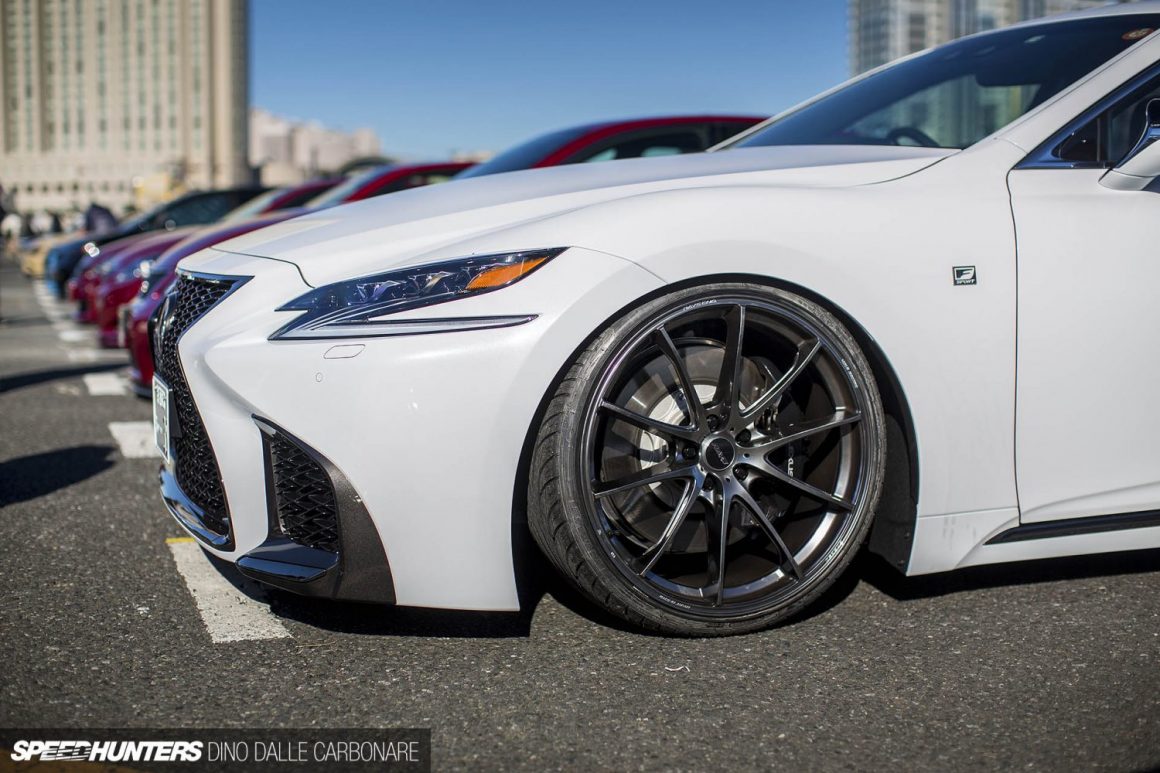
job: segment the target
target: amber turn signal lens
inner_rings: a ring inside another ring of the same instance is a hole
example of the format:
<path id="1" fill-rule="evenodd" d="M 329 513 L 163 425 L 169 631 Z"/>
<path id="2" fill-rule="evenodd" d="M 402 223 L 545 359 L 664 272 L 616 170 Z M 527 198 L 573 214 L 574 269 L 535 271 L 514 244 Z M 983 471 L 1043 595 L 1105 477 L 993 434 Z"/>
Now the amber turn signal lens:
<path id="1" fill-rule="evenodd" d="M 476 275 L 466 286 L 465 290 L 478 290 L 493 289 L 504 286 L 521 278 L 548 259 L 541 257 L 506 265 L 497 266 L 486 270 Z"/>

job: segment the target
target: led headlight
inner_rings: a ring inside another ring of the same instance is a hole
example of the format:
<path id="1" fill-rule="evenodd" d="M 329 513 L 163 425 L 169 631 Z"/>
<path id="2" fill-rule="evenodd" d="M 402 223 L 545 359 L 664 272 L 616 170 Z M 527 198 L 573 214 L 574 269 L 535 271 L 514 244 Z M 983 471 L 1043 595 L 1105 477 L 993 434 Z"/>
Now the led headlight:
<path id="1" fill-rule="evenodd" d="M 282 306 L 277 310 L 305 312 L 272 335 L 270 339 L 309 339 L 379 336 L 511 326 L 529 321 L 534 315 L 412 320 L 383 319 L 395 313 L 495 291 L 517 282 L 563 252 L 565 247 L 476 256 L 420 266 L 354 279 L 317 288 Z"/>

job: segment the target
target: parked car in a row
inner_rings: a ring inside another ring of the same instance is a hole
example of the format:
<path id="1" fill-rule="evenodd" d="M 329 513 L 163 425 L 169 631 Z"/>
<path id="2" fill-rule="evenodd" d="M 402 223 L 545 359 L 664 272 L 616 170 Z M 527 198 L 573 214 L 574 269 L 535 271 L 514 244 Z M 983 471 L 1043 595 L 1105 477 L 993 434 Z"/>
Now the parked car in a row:
<path id="1" fill-rule="evenodd" d="M 133 259 L 128 259 L 120 272 L 94 291 L 94 304 L 100 306 L 95 319 L 100 329 L 100 341 L 103 346 L 122 346 L 128 348 L 131 362 L 130 382 L 135 392 L 146 395 L 154 371 L 147 330 L 148 322 L 175 275 L 176 265 L 182 258 L 220 242 L 307 212 L 371 198 L 393 192 L 447 181 L 472 165 L 466 162 L 440 162 L 436 163 L 384 165 L 356 175 L 306 201 L 304 205 L 248 219 L 226 218 L 217 228 L 204 228 L 187 235 L 165 251 L 146 270 L 143 265 L 132 275 L 127 274 Z"/>
<path id="2" fill-rule="evenodd" d="M 82 322 L 95 322 L 95 304 L 103 292 L 100 285 L 109 280 L 124 282 L 126 270 L 137 268 L 141 263 L 151 261 L 169 247 L 194 234 L 201 226 L 186 226 L 173 229 L 134 234 L 91 249 L 74 270 L 74 275 L 68 282 L 67 297 L 78 302 L 76 320 Z M 290 187 L 273 189 L 224 214 L 219 220 L 226 222 L 243 222 L 251 218 L 272 212 L 297 208 L 302 204 L 324 193 L 338 183 L 339 179 L 320 179 Z"/>
<path id="3" fill-rule="evenodd" d="M 765 117 L 749 116 L 700 115 L 696 116 L 675 116 L 602 122 L 573 127 L 543 134 L 513 147 L 459 175 L 457 179 L 480 177 L 499 173 L 580 163 L 677 155 L 703 151 L 760 122 Z"/>
<path id="4" fill-rule="evenodd" d="M 111 231 L 99 234 L 87 234 L 61 242 L 50 248 L 46 257 L 45 273 L 52 282 L 59 297 L 65 298 L 68 282 L 81 260 L 103 245 L 132 235 L 214 222 L 230 211 L 265 192 L 267 188 L 260 186 L 242 186 L 229 189 L 192 192 L 160 205 L 121 224 Z"/>
<path id="5" fill-rule="evenodd" d="M 761 117 L 703 115 L 611 121 L 549 133 L 519 145 L 478 166 L 460 162 L 385 165 L 354 176 L 307 202 L 296 214 L 363 200 L 430 184 L 532 168 L 628 158 L 655 157 L 701 151 L 761 121 Z M 234 223 L 230 217 L 219 228 L 199 231 L 176 243 L 154 263 L 148 276 L 129 276 L 135 257 L 126 257 L 118 275 L 114 273 L 106 286 L 99 286 L 93 293 L 102 344 L 127 346 L 131 361 L 130 381 L 134 391 L 147 396 L 153 374 L 152 354 L 148 333 L 148 322 L 173 282 L 178 261 L 196 251 L 285 219 L 288 215 L 249 223 Z M 123 305 L 137 287 L 141 289 L 128 308 Z"/>

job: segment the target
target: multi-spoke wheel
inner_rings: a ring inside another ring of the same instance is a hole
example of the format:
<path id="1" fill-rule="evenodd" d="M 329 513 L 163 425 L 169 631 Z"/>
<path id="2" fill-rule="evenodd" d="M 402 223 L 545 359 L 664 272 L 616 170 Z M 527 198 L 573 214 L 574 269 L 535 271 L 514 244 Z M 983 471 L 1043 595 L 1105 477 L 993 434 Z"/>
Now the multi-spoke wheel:
<path id="1" fill-rule="evenodd" d="M 766 627 L 806 606 L 838 577 L 867 534 L 882 483 L 886 454 L 882 406 L 868 364 L 850 334 L 832 314 L 801 296 L 752 284 L 722 284 L 672 293 L 622 317 L 580 354 L 552 399 L 540 429 L 530 477 L 529 522 L 539 546 L 580 589 L 610 611 L 642 626 L 689 635 L 736 633 Z"/>

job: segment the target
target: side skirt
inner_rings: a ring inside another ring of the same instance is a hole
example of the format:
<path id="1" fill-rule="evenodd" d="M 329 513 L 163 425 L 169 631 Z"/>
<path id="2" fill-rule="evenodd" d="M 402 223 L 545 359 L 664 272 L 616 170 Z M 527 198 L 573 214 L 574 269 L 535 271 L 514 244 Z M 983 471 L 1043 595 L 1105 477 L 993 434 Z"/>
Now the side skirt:
<path id="1" fill-rule="evenodd" d="M 952 570 L 970 566 L 1080 555 L 1160 548 L 1160 511 L 1080 518 L 1020 525 L 1017 508 L 1011 508 L 917 518 L 915 544 L 907 570 L 909 576 Z"/>
<path id="2" fill-rule="evenodd" d="M 1004 531 L 987 540 L 988 545 L 1031 540 L 1099 533 L 1104 532 L 1160 526 L 1160 510 L 1067 519 L 1024 524 Z"/>

